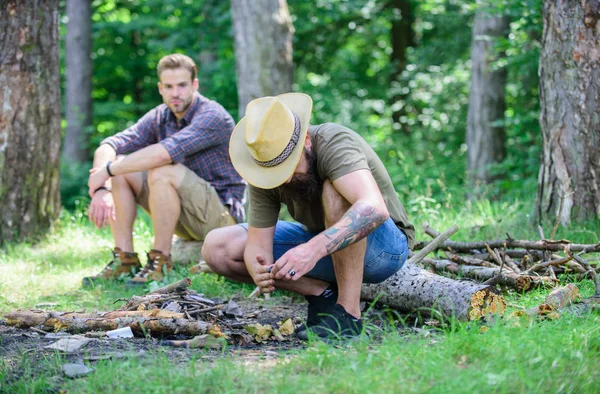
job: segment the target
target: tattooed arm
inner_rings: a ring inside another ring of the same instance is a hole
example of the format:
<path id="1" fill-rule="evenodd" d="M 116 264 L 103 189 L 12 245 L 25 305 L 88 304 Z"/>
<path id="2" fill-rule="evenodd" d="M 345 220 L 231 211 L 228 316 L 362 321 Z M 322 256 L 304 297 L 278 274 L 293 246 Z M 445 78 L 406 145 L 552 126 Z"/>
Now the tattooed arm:
<path id="1" fill-rule="evenodd" d="M 370 171 L 366 170 L 359 170 L 340 177 L 332 182 L 333 187 L 348 203 L 349 208 L 335 224 L 329 224 L 328 228 L 307 242 L 289 250 L 277 261 L 274 269 L 275 279 L 291 279 L 289 273 L 290 269 L 295 270 L 294 281 L 311 270 L 319 259 L 326 255 L 333 253 L 350 245 L 362 239 L 388 219 L 389 213 L 378 187 Z"/>
<path id="2" fill-rule="evenodd" d="M 325 245 L 327 254 L 330 254 L 360 240 L 376 229 L 381 224 L 387 220 L 390 214 L 378 212 L 373 204 L 363 200 L 360 200 L 353 204 L 339 222 L 324 231 L 323 235 L 331 241 Z"/>

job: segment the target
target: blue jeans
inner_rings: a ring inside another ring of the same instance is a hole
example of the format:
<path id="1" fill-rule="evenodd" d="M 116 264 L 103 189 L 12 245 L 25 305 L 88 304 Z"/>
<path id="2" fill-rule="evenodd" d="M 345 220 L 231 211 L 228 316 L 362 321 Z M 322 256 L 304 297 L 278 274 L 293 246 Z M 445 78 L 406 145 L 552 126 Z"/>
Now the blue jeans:
<path id="1" fill-rule="evenodd" d="M 363 283 L 379 283 L 390 277 L 402 267 L 406 260 L 409 252 L 406 235 L 395 224 L 391 217 L 367 236 L 367 244 L 364 262 Z M 309 233 L 301 224 L 282 221 L 278 221 L 276 225 L 273 243 L 273 255 L 275 262 L 286 252 L 294 247 L 307 242 L 319 233 Z M 336 282 L 332 258 L 329 254 L 319 260 L 313 269 L 305 275 L 331 283 Z M 239 224 L 247 229 L 247 223 Z"/>

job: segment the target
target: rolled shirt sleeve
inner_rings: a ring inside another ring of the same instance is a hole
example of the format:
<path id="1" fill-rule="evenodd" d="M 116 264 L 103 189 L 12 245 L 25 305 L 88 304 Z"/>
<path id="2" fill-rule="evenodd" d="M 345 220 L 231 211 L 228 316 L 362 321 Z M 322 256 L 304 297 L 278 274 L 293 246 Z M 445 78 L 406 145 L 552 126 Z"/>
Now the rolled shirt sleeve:
<path id="1" fill-rule="evenodd" d="M 100 144 L 108 144 L 115 150 L 117 154 L 126 154 L 131 153 L 158 142 L 157 137 L 160 125 L 160 111 L 156 108 L 148 112 L 133 125 L 125 130 L 112 136 L 105 138 Z"/>

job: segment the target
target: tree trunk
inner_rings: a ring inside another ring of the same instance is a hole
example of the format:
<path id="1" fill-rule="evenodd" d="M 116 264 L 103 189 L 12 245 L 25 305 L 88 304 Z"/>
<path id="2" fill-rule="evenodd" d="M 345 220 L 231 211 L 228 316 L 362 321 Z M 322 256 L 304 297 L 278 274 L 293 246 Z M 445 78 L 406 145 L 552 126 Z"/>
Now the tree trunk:
<path id="1" fill-rule="evenodd" d="M 292 91 L 293 77 L 292 48 L 293 28 L 286 0 L 231 0 L 234 32 L 239 110 L 239 118 L 244 117 L 246 106 L 253 99 L 265 96 L 272 96 Z"/>
<path id="2" fill-rule="evenodd" d="M 472 69 L 467 129 L 468 163 L 468 176 L 471 186 L 475 187 L 487 184 L 492 180 L 490 165 L 501 162 L 505 156 L 505 129 L 503 125 L 505 106 L 506 67 L 497 68 L 494 63 L 498 60 L 494 46 L 496 38 L 506 36 L 509 30 L 509 18 L 502 16 L 491 16 L 481 10 L 476 13 L 473 29 L 472 50 Z"/>
<path id="3" fill-rule="evenodd" d="M 39 234 L 47 229 L 58 215 L 60 207 L 59 174 L 61 127 L 59 68 L 59 23 L 58 0 L 5 0 L 0 7 L 0 101 L 0 208 L 0 241 L 12 241 Z"/>
<path id="4" fill-rule="evenodd" d="M 411 0 L 389 0 L 386 5 L 392 12 L 391 44 L 392 50 L 390 57 L 392 71 L 390 76 L 390 80 L 393 92 L 390 102 L 393 111 L 392 116 L 394 125 L 404 132 L 408 132 L 408 129 L 400 122 L 400 118 L 405 115 L 404 101 L 408 95 L 402 92 L 402 87 L 399 80 L 402 73 L 405 69 L 407 64 L 407 59 L 406 52 L 408 48 L 414 45 L 414 34 L 412 26 L 415 20 L 414 12 Z"/>
<path id="5" fill-rule="evenodd" d="M 92 61 L 90 55 L 92 46 L 91 29 L 91 2 L 87 0 L 67 0 L 67 12 L 68 20 L 66 38 L 66 115 L 67 124 L 63 148 L 63 158 L 71 162 L 84 163 L 90 159 L 89 150 L 89 129 L 92 124 Z"/>
<path id="6" fill-rule="evenodd" d="M 600 35 L 598 21 L 600 14 L 599 1 L 547 1 L 543 3 L 544 28 L 540 58 L 540 101 L 541 105 L 540 122 L 543 138 L 543 153 L 538 182 L 537 219 L 554 219 L 558 216 L 561 223 L 566 224 L 573 220 L 600 217 Z"/>
<path id="7" fill-rule="evenodd" d="M 379 284 L 363 284 L 361 298 L 367 301 L 372 301 L 376 300 L 402 312 L 422 311 L 424 314 L 431 315 L 433 310 L 440 312 L 443 316 L 452 316 L 461 320 L 476 320 L 484 316 L 497 313 L 502 314 L 506 308 L 506 304 L 502 296 L 496 294 L 492 286 L 471 282 L 455 280 L 437 275 L 422 269 L 411 263 L 407 263 L 396 274 Z"/>

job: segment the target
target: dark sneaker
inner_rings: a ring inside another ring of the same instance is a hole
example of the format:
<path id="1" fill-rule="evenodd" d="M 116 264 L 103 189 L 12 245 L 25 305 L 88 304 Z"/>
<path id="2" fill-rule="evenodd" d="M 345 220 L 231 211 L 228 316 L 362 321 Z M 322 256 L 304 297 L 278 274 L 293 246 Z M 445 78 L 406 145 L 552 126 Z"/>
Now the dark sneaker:
<path id="1" fill-rule="evenodd" d="M 165 255 L 161 252 L 157 250 L 152 250 L 147 254 L 148 258 L 148 261 L 144 268 L 135 275 L 131 280 L 126 283 L 129 285 L 143 285 L 153 281 L 161 281 L 166 274 L 171 271 L 173 267 L 173 263 L 170 256 Z"/>
<path id="2" fill-rule="evenodd" d="M 308 339 L 309 334 L 325 341 L 340 341 L 354 338 L 360 335 L 362 331 L 362 320 L 356 318 L 348 313 L 342 305 L 336 304 L 328 316 L 321 318 L 321 321 L 317 325 L 308 328 L 305 332 Z"/>
<path id="3" fill-rule="evenodd" d="M 137 253 L 127 252 L 123 252 L 120 248 L 116 247 L 113 251 L 113 260 L 109 262 L 107 266 L 97 275 L 83 278 L 82 285 L 84 287 L 92 286 L 93 284 L 102 280 L 115 280 L 123 275 L 131 277 L 137 273 L 141 267 L 141 264 L 139 259 Z"/>
<path id="4" fill-rule="evenodd" d="M 304 296 L 308 303 L 308 307 L 306 325 L 302 325 L 296 329 L 297 336 L 306 339 L 306 332 L 305 334 L 306 327 L 311 327 L 317 325 L 321 320 L 323 318 L 331 313 L 333 308 L 336 304 L 338 296 L 338 290 L 336 284 L 331 284 L 320 296 Z"/>

